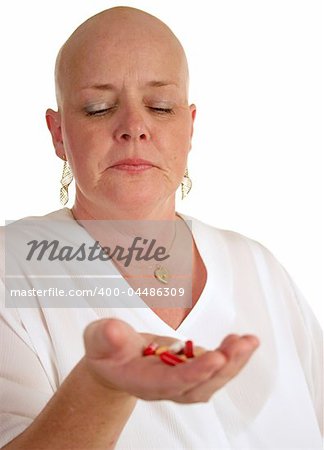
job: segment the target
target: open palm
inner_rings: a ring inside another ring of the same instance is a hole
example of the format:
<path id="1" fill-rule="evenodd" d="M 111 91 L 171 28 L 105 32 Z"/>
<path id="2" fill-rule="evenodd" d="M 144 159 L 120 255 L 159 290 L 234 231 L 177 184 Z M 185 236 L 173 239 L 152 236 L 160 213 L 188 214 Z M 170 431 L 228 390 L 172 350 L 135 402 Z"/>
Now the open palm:
<path id="1" fill-rule="evenodd" d="M 239 336 L 234 334 L 228 335 L 217 349 L 203 352 L 198 356 L 175 366 L 169 366 L 165 364 L 156 356 L 142 356 L 143 349 L 153 341 L 161 345 L 169 345 L 175 340 L 169 337 L 138 333 L 125 322 L 117 319 L 102 319 L 91 324 L 86 328 L 84 336 L 86 352 L 85 358 L 88 368 L 101 384 L 116 390 L 128 393 L 138 398 L 146 400 L 170 400 L 180 403 L 207 402 L 213 394 L 239 373 L 259 344 L 258 339 L 252 335 Z"/>

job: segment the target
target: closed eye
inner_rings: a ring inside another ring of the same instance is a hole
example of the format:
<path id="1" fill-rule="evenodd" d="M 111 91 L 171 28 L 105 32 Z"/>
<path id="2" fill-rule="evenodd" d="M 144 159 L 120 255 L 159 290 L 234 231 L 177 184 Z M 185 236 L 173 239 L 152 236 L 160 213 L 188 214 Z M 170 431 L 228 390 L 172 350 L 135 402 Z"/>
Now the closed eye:
<path id="1" fill-rule="evenodd" d="M 160 114 L 174 114 L 174 112 L 172 108 L 165 108 L 153 107 L 149 107 L 149 109 Z"/>
<path id="2" fill-rule="evenodd" d="M 113 108 L 106 108 L 97 110 L 90 111 L 86 111 L 86 115 L 89 116 L 101 116 L 106 114 L 112 111 Z"/>
<path id="3" fill-rule="evenodd" d="M 85 112 L 87 116 L 103 116 L 112 112 L 115 108 L 114 105 L 113 107 L 96 109 L 92 110 L 92 109 L 87 110 L 86 108 Z M 159 114 L 174 114 L 174 110 L 172 108 L 152 107 L 148 107 L 148 109 Z"/>

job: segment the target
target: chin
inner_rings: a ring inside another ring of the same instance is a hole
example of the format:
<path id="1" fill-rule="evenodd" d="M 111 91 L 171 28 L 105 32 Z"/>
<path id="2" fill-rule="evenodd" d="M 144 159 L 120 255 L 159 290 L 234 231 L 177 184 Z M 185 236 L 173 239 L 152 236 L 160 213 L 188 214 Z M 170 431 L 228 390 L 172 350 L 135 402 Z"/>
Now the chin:
<path id="1" fill-rule="evenodd" d="M 131 188 L 133 189 L 120 191 L 116 191 L 115 195 L 111 192 L 107 193 L 105 197 L 110 199 L 110 202 L 114 204 L 116 208 L 121 209 L 130 209 L 128 210 L 152 208 L 161 201 L 161 192 L 156 192 L 148 187 L 144 187 L 140 189 Z"/>

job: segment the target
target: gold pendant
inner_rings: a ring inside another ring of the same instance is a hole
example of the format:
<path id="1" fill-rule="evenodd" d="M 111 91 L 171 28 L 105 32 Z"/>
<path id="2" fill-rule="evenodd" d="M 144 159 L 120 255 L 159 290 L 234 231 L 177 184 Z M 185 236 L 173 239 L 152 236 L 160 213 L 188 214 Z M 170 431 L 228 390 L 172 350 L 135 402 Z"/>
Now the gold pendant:
<path id="1" fill-rule="evenodd" d="M 165 284 L 169 283 L 168 282 L 169 276 L 167 269 L 161 266 L 158 266 L 154 271 L 154 275 L 157 280 Z"/>

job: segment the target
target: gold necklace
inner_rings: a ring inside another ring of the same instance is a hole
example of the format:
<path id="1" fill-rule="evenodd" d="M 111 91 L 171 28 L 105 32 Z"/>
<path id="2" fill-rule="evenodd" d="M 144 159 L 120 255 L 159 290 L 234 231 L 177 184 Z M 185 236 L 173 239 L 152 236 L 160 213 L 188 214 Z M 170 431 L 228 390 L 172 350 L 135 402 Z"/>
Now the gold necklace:
<path id="1" fill-rule="evenodd" d="M 168 270 L 165 266 L 159 265 L 155 265 L 154 273 L 154 277 L 160 282 L 164 284 L 168 284 L 170 276 L 170 274 Z M 169 248 L 166 253 L 169 254 L 172 248 L 176 238 L 177 232 L 176 223 L 175 226 L 175 230 L 174 235 Z M 152 268 L 152 266 L 150 267 L 148 268 Z"/>

